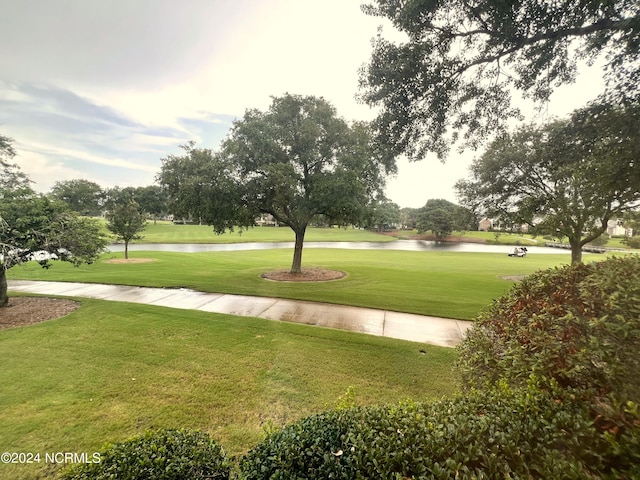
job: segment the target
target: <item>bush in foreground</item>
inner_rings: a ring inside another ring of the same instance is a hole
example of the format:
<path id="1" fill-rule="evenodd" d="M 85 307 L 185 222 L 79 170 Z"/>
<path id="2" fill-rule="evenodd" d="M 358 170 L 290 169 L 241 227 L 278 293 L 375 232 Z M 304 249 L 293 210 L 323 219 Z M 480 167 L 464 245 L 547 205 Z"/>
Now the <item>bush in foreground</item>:
<path id="1" fill-rule="evenodd" d="M 544 378 L 556 380 L 560 386 L 589 394 L 597 402 L 608 396 L 621 406 L 630 401 L 638 402 L 640 398 L 640 316 L 640 256 L 629 256 L 588 264 L 580 264 L 538 272 L 526 278 L 482 313 L 459 347 L 460 355 L 458 365 L 465 387 L 487 388 L 502 380 L 513 386 L 523 385 L 531 374 Z"/>
<path id="2" fill-rule="evenodd" d="M 533 379 L 526 388 L 512 390 L 504 384 L 489 392 L 473 391 L 467 395 L 432 403 L 334 410 L 306 418 L 268 437 L 245 456 L 240 463 L 242 479 L 297 479 L 310 478 L 359 479 L 371 478 L 400 479 L 404 478 L 427 479 L 551 478 L 560 479 L 597 478 L 605 469 L 598 452 L 607 448 L 606 440 L 593 428 L 588 409 L 578 403 L 566 401 L 558 388 L 543 389 Z"/>
<path id="3" fill-rule="evenodd" d="M 526 278 L 482 313 L 460 346 L 458 366 L 465 388 L 491 389 L 503 381 L 513 388 L 524 386 L 531 374 L 548 382 L 557 382 L 569 397 L 588 406 L 597 429 L 609 444 L 605 461 L 611 464 L 627 465 L 640 464 L 640 417 L 637 412 L 640 401 L 640 256 L 631 255 L 589 264 L 580 264 L 539 272 Z"/>
<path id="4" fill-rule="evenodd" d="M 206 479 L 225 480 L 229 478 L 231 465 L 221 447 L 214 442 L 207 434 L 195 431 L 166 429 L 147 432 L 143 435 L 110 446 L 101 452 L 100 463 L 76 465 L 62 475 L 62 480 L 182 480 L 186 479 L 193 480 Z"/>

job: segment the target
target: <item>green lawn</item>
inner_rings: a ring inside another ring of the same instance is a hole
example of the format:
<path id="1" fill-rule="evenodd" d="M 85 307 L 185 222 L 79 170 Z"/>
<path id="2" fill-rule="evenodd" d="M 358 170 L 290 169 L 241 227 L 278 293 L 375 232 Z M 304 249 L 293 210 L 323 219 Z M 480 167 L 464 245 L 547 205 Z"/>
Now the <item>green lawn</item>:
<path id="1" fill-rule="evenodd" d="M 0 331 L 0 354 L 4 363 L 0 373 L 0 440 L 4 451 L 41 452 L 95 452 L 105 441 L 119 441 L 152 427 L 190 427 L 207 431 L 232 454 L 241 454 L 259 441 L 264 427 L 279 426 L 332 405 L 353 385 L 359 404 L 387 403 L 409 398 L 418 400 L 450 395 L 456 387 L 451 372 L 456 350 L 309 326 L 167 308 L 83 299 L 81 309 L 63 318 L 27 327 Z M 523 259 L 508 258 L 505 254 L 317 249 L 306 249 L 303 262 L 306 267 L 319 266 L 343 270 L 349 275 L 341 280 L 323 283 L 278 283 L 260 279 L 262 271 L 289 267 L 292 252 L 287 248 L 261 251 L 195 253 L 133 252 L 132 257 L 154 258 L 152 263 L 125 264 L 107 263 L 123 254 L 106 254 L 96 264 L 75 268 L 65 263 L 56 263 L 46 271 L 34 262 L 8 270 L 9 279 L 19 278 L 195 288 L 199 290 L 306 299 L 469 319 L 512 285 L 501 276 L 522 275 L 569 262 L 569 255 L 531 255 Z M 42 479 L 51 465 L 1 466 L 0 478 Z M 587 255 L 584 260 L 604 258 L 599 255 Z"/>
<path id="2" fill-rule="evenodd" d="M 545 240 L 540 237 L 535 237 L 531 235 L 510 233 L 501 233 L 497 236 L 495 232 L 473 231 L 467 231 L 463 232 L 454 232 L 453 235 L 465 238 L 480 240 L 490 244 L 509 245 L 519 245 L 528 246 L 539 245 L 544 246 Z"/>
<path id="3" fill-rule="evenodd" d="M 279 426 L 334 405 L 350 386 L 354 387 L 357 404 L 387 403 L 409 398 L 418 400 L 450 395 L 455 389 L 450 370 L 456 355 L 455 350 L 334 330 L 256 319 L 130 304 L 82 299 L 82 308 L 63 318 L 27 327 L 0 331 L 0 355 L 3 360 L 0 372 L 0 445 L 5 452 L 95 452 L 107 441 L 119 441 L 153 427 L 188 427 L 207 431 L 232 454 L 241 454 L 259 441 L 264 427 Z M 41 465 L 0 465 L 0 479 L 41 479 L 51 466 Z"/>
<path id="4" fill-rule="evenodd" d="M 288 227 L 255 227 L 241 231 L 237 230 L 220 235 L 214 234 L 211 226 L 201 225 L 182 225 L 169 222 L 159 222 L 155 224 L 149 222 L 146 228 L 141 234 L 144 238 L 136 243 L 230 243 L 253 242 L 292 242 L 296 239 L 293 231 Z M 319 228 L 311 227 L 307 229 L 305 241 L 367 241 L 382 242 L 393 241 L 393 238 L 381 235 L 365 230 L 350 228 Z"/>
<path id="5" fill-rule="evenodd" d="M 512 282 L 504 280 L 502 276 L 525 275 L 539 269 L 569 263 L 569 254 L 545 255 L 531 255 L 524 259 L 510 258 L 503 254 L 324 249 L 308 249 L 304 252 L 303 267 L 316 266 L 346 271 L 347 276 L 339 281 L 316 283 L 286 283 L 266 281 L 259 276 L 263 272 L 276 269 L 286 269 L 290 265 L 292 253 L 288 248 L 260 251 L 190 253 L 132 252 L 130 257 L 153 258 L 155 262 L 139 264 L 115 264 L 105 262 L 112 258 L 123 258 L 121 253 L 104 255 L 102 260 L 92 265 L 76 268 L 64 263 L 56 264 L 46 271 L 33 263 L 9 270 L 8 278 L 124 284 L 158 287 L 187 287 L 202 291 L 291 298 L 368 307 L 446 317 L 471 319 L 485 306 L 508 289 Z"/>

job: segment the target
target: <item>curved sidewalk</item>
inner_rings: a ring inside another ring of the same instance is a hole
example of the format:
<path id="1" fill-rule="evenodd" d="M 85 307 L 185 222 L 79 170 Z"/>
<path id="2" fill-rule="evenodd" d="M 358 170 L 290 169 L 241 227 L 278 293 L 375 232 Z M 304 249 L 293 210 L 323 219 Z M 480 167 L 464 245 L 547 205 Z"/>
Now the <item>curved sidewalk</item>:
<path id="1" fill-rule="evenodd" d="M 104 300 L 138 303 L 184 309 L 188 309 L 298 323 L 345 330 L 441 346 L 452 347 L 460 342 L 465 331 L 471 326 L 473 322 L 374 309 L 277 298 L 199 292 L 187 289 L 156 288 L 84 283 L 11 280 L 9 284 L 9 290 L 29 293 L 76 297 L 83 297 Z"/>

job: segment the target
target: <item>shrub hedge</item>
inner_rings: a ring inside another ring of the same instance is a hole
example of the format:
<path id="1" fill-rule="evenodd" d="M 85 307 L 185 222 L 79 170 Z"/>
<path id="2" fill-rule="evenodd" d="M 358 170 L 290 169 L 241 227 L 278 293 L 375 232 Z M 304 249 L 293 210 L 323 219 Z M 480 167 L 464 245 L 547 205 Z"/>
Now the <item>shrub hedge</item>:
<path id="1" fill-rule="evenodd" d="M 607 469 L 598 452 L 607 448 L 605 439 L 593 429 L 588 409 L 578 403 L 565 401 L 557 387 L 542 389 L 534 379 L 526 388 L 513 390 L 504 384 L 488 392 L 473 391 L 466 395 L 431 403 L 405 403 L 401 405 L 334 410 L 306 418 L 269 436 L 246 455 L 240 462 L 241 478 L 250 479 L 442 479 L 539 478 L 570 479 L 595 478 Z"/>
<path id="2" fill-rule="evenodd" d="M 147 432 L 143 435 L 132 438 L 126 441 L 108 446 L 101 452 L 99 463 L 77 464 L 62 474 L 61 479 L 66 480 L 193 480 L 206 479 L 225 480 L 229 478 L 232 465 L 221 448 L 205 433 L 196 431 L 163 429 Z"/>
<path id="3" fill-rule="evenodd" d="M 572 265 L 538 272 L 526 278 L 479 315 L 473 328 L 469 330 L 459 349 L 458 369 L 466 387 L 485 388 L 505 379 L 510 385 L 523 385 L 531 374 L 556 380 L 562 387 L 584 390 L 600 396 L 612 394 L 622 403 L 639 398 L 640 394 L 640 304 L 640 256 L 631 255 L 619 258 L 614 257 L 602 262 Z"/>

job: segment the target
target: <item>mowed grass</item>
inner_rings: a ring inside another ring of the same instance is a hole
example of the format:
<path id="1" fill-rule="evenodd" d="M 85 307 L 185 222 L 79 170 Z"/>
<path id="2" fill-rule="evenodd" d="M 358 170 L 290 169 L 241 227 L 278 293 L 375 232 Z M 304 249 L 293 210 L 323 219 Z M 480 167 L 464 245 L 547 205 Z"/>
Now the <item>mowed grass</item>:
<path id="1" fill-rule="evenodd" d="M 260 275 L 266 271 L 289 268 L 292 253 L 288 248 L 259 251 L 184 253 L 150 252 L 132 252 L 130 258 L 153 258 L 153 263 L 108 264 L 109 259 L 122 258 L 122 254 L 108 254 L 95 264 L 77 268 L 65 263 L 57 263 L 46 271 L 34 262 L 8 271 L 9 279 L 53 280 L 135 285 L 158 287 L 184 287 L 202 291 L 278 297 L 351 305 L 462 319 L 473 319 L 481 309 L 510 288 L 512 283 L 502 277 L 530 274 L 536 270 L 569 263 L 569 254 L 543 255 L 531 255 L 524 258 L 511 258 L 504 254 L 324 249 L 305 249 L 302 267 L 319 267 L 341 270 L 347 273 L 346 277 L 338 281 L 309 283 L 289 283 L 266 281 Z"/>
<path id="2" fill-rule="evenodd" d="M 146 229 L 140 233 L 144 237 L 135 243 L 234 243 L 257 242 L 295 242 L 295 235 L 289 227 L 255 227 L 242 230 L 236 229 L 232 232 L 227 232 L 220 235 L 214 234 L 212 226 L 202 225 L 188 225 L 174 224 L 170 222 L 148 222 Z M 393 241 L 394 238 L 381 235 L 366 230 L 351 228 L 321 228 L 309 227 L 306 232 L 305 241 L 363 241 L 384 242 Z"/>
<path id="3" fill-rule="evenodd" d="M 193 428 L 209 432 L 231 454 L 242 454 L 258 442 L 266 429 L 280 426 L 335 405 L 339 397 L 353 386 L 358 405 L 394 402 L 409 398 L 419 400 L 450 395 L 455 388 L 451 370 L 456 350 L 347 332 L 265 320 L 123 303 L 81 299 L 82 308 L 65 317 L 32 326 L 0 331 L 0 355 L 3 360 L 0 372 L 0 446 L 2 451 L 42 453 L 49 452 L 97 452 L 105 442 L 120 441 L 151 428 Z M 42 463 L 29 465 L 0 465 L 0 478 L 23 479 L 43 478 L 58 467 Z"/>

